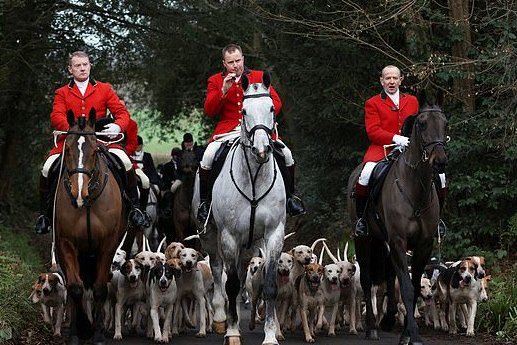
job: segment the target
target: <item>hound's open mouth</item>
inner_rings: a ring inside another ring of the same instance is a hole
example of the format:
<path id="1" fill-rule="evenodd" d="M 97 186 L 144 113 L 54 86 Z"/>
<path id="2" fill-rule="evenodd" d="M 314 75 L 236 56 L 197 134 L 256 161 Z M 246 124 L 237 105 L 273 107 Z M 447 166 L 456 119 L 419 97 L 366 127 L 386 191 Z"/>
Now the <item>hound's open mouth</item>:
<path id="1" fill-rule="evenodd" d="M 461 280 L 459 286 L 460 284 L 460 288 L 468 287 L 470 284 L 470 282 L 466 282 L 465 280 Z"/>
<path id="2" fill-rule="evenodd" d="M 137 279 L 136 281 L 130 282 L 129 284 L 131 288 L 136 288 L 138 284 L 138 283 Z"/>

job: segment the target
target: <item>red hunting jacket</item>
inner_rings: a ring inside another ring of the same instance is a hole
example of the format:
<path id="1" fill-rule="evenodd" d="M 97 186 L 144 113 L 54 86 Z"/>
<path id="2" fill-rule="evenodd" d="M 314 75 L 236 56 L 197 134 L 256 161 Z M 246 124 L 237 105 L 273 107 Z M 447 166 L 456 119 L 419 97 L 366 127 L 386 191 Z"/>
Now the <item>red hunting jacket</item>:
<path id="1" fill-rule="evenodd" d="M 54 129 L 62 131 L 66 131 L 70 128 L 67 119 L 67 111 L 71 109 L 76 118 L 80 116 L 88 116 L 89 112 L 93 106 L 96 110 L 96 118 L 99 119 L 105 117 L 108 109 L 115 118 L 115 123 L 120 126 L 122 132 L 126 131 L 129 120 L 129 114 L 126 108 L 120 101 L 118 96 L 112 88 L 110 84 L 96 81 L 90 78 L 84 97 L 79 90 L 73 79 L 66 85 L 56 90 L 52 112 L 50 116 L 51 124 Z M 65 136 L 58 136 L 57 146 L 52 149 L 49 155 L 57 154 L 62 152 Z"/>
<path id="2" fill-rule="evenodd" d="M 366 152 L 363 159 L 363 163 L 371 161 L 378 161 L 384 158 L 384 152 L 383 145 L 393 144 L 392 139 L 395 134 L 400 134 L 403 123 L 408 116 L 418 113 L 419 106 L 416 97 L 404 93 L 400 93 L 399 108 L 398 110 L 389 96 L 384 91 L 379 94 L 367 100 L 365 104 L 365 124 L 368 137 L 371 143 Z"/>
<path id="3" fill-rule="evenodd" d="M 231 86 L 227 93 L 223 97 L 222 90 L 223 82 L 226 72 L 212 75 L 208 80 L 207 94 L 204 106 L 205 114 L 210 118 L 220 115 L 219 120 L 214 131 L 211 136 L 209 142 L 213 141 L 214 135 L 226 133 L 231 131 L 238 125 L 242 115 L 243 92 L 240 79 Z M 262 83 L 262 79 L 263 71 L 258 71 L 245 69 L 245 73 L 249 80 L 250 84 L 257 83 Z M 273 87 L 270 87 L 270 91 L 273 102 L 275 114 L 276 116 L 280 112 L 282 104 L 280 99 Z"/>

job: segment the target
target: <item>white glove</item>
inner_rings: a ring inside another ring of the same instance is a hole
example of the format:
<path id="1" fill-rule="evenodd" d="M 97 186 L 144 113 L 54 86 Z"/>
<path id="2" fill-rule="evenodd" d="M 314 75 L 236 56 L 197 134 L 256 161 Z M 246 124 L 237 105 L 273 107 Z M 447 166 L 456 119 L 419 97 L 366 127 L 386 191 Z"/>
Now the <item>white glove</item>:
<path id="1" fill-rule="evenodd" d="M 394 135 L 392 141 L 396 144 L 403 147 L 407 147 L 409 143 L 409 138 L 404 136 L 398 135 Z"/>
<path id="2" fill-rule="evenodd" d="M 105 125 L 103 130 L 100 132 L 105 133 L 109 133 L 111 134 L 107 135 L 110 139 L 113 139 L 117 137 L 117 134 L 115 133 L 120 133 L 121 131 L 121 127 L 118 125 L 114 123 L 110 123 L 106 125 Z"/>

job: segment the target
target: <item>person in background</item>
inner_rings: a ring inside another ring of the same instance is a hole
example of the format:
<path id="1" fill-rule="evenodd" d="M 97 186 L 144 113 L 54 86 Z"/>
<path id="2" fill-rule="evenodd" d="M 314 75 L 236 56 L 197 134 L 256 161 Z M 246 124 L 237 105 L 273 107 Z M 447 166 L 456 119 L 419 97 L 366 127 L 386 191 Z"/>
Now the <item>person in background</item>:
<path id="1" fill-rule="evenodd" d="M 200 189 L 200 204 L 197 217 L 202 224 L 206 221 L 211 203 L 209 196 L 212 188 L 210 174 L 215 155 L 223 141 L 214 140 L 214 136 L 239 130 L 242 117 L 243 90 L 241 84 L 241 78 L 244 73 L 249 80 L 250 84 L 262 82 L 263 71 L 249 70 L 244 64 L 244 58 L 241 47 L 235 44 L 229 44 L 222 49 L 222 61 L 224 68 L 223 72 L 212 75 L 208 80 L 207 93 L 204 105 L 204 110 L 207 117 L 212 118 L 219 115 L 219 120 L 201 160 L 199 171 Z M 294 193 L 295 166 L 291 151 L 275 136 L 273 140 L 279 142 L 285 161 L 286 169 L 281 169 L 286 189 L 287 199 L 287 211 L 292 216 L 300 215 L 306 213 L 303 203 Z M 280 98 L 274 88 L 270 86 L 270 92 L 273 103 L 275 116 L 280 112 L 282 104 Z"/>
<path id="2" fill-rule="evenodd" d="M 109 109 L 114 118 L 114 122 L 106 124 L 102 130 L 107 136 L 113 139 L 126 130 L 128 125 L 130 116 L 126 108 L 110 85 L 96 80 L 90 76 L 91 66 L 89 55 L 82 51 L 76 51 L 71 54 L 68 60 L 68 70 L 71 75 L 70 82 L 55 91 L 53 107 L 50 117 L 51 126 L 57 131 L 69 131 L 69 125 L 67 119 L 67 112 L 72 111 L 76 119 L 82 116 L 86 117 L 90 110 L 95 107 L 97 120 L 105 118 Z M 35 233 L 44 234 L 49 232 L 52 226 L 49 216 L 50 206 L 54 197 L 50 195 L 49 172 L 63 151 L 65 136 L 61 135 L 57 140 L 57 144 L 49 153 L 42 167 L 39 186 L 40 198 L 40 212 L 35 225 Z M 145 217 L 139 205 L 136 173 L 126 152 L 118 145 L 109 145 L 109 152 L 117 156 L 123 164 L 128 181 L 126 189 L 126 193 L 130 196 L 132 206 L 128 218 L 130 226 L 143 226 L 145 222 Z"/>
<path id="3" fill-rule="evenodd" d="M 203 148 L 197 145 L 197 142 L 195 142 L 191 133 L 185 133 L 183 136 L 183 140 L 181 144 L 182 150 L 183 151 L 194 151 L 196 155 L 197 160 L 200 162 L 202 159 L 204 150 L 203 149 Z"/>
<path id="4" fill-rule="evenodd" d="M 418 114 L 419 108 L 418 100 L 413 96 L 399 91 L 403 77 L 400 71 L 396 66 L 388 65 L 381 71 L 380 82 L 383 89 L 380 94 L 375 95 L 366 101 L 364 110 L 365 116 L 365 125 L 370 144 L 363 158 L 364 165 L 355 187 L 354 194 L 356 202 L 356 212 L 358 219 L 355 228 L 355 236 L 366 236 L 368 232 L 366 220 L 363 216 L 368 200 L 368 185 L 371 174 L 377 163 L 385 157 L 384 145 L 395 144 L 402 149 L 409 145 L 409 138 L 401 135 L 402 125 L 408 116 Z M 442 209 L 447 189 L 445 178 L 445 174 L 440 174 L 440 185 L 438 191 L 440 210 Z M 440 220 L 438 230 L 441 236 L 445 235 L 446 228 L 444 222 Z"/>

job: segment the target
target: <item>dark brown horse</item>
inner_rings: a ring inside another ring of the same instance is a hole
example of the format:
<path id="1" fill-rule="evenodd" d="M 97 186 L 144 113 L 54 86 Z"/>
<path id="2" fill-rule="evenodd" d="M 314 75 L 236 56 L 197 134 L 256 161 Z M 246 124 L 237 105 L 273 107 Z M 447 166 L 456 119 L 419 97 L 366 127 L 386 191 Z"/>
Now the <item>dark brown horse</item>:
<path id="1" fill-rule="evenodd" d="M 199 164 L 194 151 L 183 151 L 180 164 L 181 174 L 181 179 L 182 183 L 175 193 L 173 207 L 173 218 L 176 241 L 183 241 L 185 237 L 189 236 L 194 234 L 193 229 L 195 228 L 191 218 L 191 208 L 194 186 L 195 175 Z"/>
<path id="2" fill-rule="evenodd" d="M 433 241 L 439 220 L 439 207 L 437 195 L 433 182 L 433 175 L 444 172 L 447 161 L 445 148 L 447 135 L 447 121 L 439 101 L 421 98 L 419 115 L 410 116 L 404 124 L 402 133 L 410 138 L 410 144 L 396 159 L 387 175 L 377 200 L 370 199 L 365 215 L 370 235 L 355 238 L 357 259 L 361 268 L 361 284 L 366 300 L 366 339 L 378 339 L 371 301 L 371 285 L 387 281 L 388 309 L 381 323 L 382 329 L 389 330 L 394 326 L 397 309 L 395 302 L 394 287 L 395 276 L 399 279 L 402 298 L 407 312 L 405 320 L 405 326 L 398 344 L 422 344 L 414 316 L 414 308 L 420 288 L 420 281 L 424 268 L 430 257 L 433 246 Z M 353 190 L 362 167 L 360 164 L 349 177 L 348 188 L 350 198 L 348 204 L 349 215 L 355 219 L 355 204 L 353 200 Z M 412 279 L 410 279 L 406 254 L 407 250 L 412 250 Z"/>
<path id="3" fill-rule="evenodd" d="M 95 133 L 96 114 L 93 108 L 88 117 L 81 117 L 76 121 L 73 113 L 69 112 L 67 118 L 70 128 L 67 133 L 63 155 L 63 172 L 56 191 L 55 214 L 55 240 L 59 261 L 66 275 L 68 296 L 71 304 L 70 344 L 79 344 L 79 335 L 89 335 L 93 332 L 93 343 L 97 345 L 105 344 L 103 321 L 103 305 L 107 295 L 107 286 L 110 264 L 118 244 L 124 233 L 126 226 L 125 211 L 120 189 L 114 176 L 108 167 L 99 147 Z M 82 306 L 82 296 L 85 289 L 92 289 L 94 298 L 93 325 L 89 324 Z"/>

